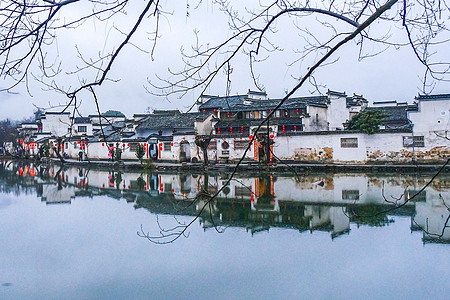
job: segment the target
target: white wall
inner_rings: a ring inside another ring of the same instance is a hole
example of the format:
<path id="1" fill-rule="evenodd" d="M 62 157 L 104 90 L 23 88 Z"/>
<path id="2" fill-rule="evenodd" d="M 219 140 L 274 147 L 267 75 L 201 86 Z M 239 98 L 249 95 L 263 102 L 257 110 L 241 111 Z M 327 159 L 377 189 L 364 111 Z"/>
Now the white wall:
<path id="1" fill-rule="evenodd" d="M 343 129 L 343 125 L 349 118 L 349 111 L 346 106 L 346 97 L 332 94 L 329 97 L 330 103 L 328 104 L 327 117 L 329 125 L 329 130 Z"/>
<path id="2" fill-rule="evenodd" d="M 68 128 L 70 128 L 70 115 L 68 114 L 60 114 L 46 113 L 45 118 L 41 120 L 42 124 L 42 131 L 45 132 L 50 132 L 53 136 L 57 136 L 60 137 L 65 135 L 68 134 Z"/>

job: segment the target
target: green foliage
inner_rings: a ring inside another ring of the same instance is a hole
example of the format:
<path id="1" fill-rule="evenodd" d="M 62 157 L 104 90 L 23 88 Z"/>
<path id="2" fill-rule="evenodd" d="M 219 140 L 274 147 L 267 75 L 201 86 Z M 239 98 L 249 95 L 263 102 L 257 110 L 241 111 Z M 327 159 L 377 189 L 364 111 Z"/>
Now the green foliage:
<path id="1" fill-rule="evenodd" d="M 386 116 L 382 112 L 374 110 L 369 110 L 365 109 L 356 115 L 349 121 L 345 124 L 345 128 L 351 130 L 360 130 L 367 134 L 374 134 L 379 128 Z"/>
<path id="2" fill-rule="evenodd" d="M 141 176 L 137 178 L 136 182 L 138 190 L 144 190 L 145 188 L 146 181 L 145 183 L 145 180 L 141 177 L 143 176 Z"/>
<path id="3" fill-rule="evenodd" d="M 144 146 L 141 144 L 140 143 L 137 147 L 136 152 L 136 157 L 141 161 L 145 154 Z"/>
<path id="4" fill-rule="evenodd" d="M 144 168 L 145 169 L 149 170 L 153 170 L 155 169 L 155 165 L 154 165 L 152 160 L 150 159 L 144 159 L 146 160 L 142 160 L 141 162 Z"/>
<path id="5" fill-rule="evenodd" d="M 369 205 L 364 205 L 352 207 L 348 208 L 348 213 L 350 217 L 350 221 L 357 223 L 359 225 L 368 225 L 372 227 L 381 227 L 386 226 L 394 222 L 391 218 L 390 220 L 388 216 L 384 211 L 385 207 L 372 204 L 367 204 Z"/>

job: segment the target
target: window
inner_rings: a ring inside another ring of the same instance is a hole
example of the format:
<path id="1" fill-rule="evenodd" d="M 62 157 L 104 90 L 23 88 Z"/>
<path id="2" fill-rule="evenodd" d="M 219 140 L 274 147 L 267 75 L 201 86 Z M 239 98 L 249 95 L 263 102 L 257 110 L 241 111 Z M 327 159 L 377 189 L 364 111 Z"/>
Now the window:
<path id="1" fill-rule="evenodd" d="M 403 136 L 403 146 L 406 147 L 425 147 L 424 140 L 424 136 L 413 136 L 415 137 L 409 136 Z"/>
<path id="2" fill-rule="evenodd" d="M 78 132 L 87 132 L 87 126 L 78 126 Z"/>
<path id="3" fill-rule="evenodd" d="M 167 192 L 171 192 L 172 190 L 172 183 L 164 183 L 164 191 Z"/>
<path id="4" fill-rule="evenodd" d="M 342 190 L 342 200 L 353 200 L 351 201 L 359 200 L 359 190 Z"/>
<path id="5" fill-rule="evenodd" d="M 138 144 L 136 143 L 130 143 L 129 149 L 131 150 L 129 151 L 136 152 L 137 150 L 137 148 Z"/>
<path id="6" fill-rule="evenodd" d="M 164 151 L 171 151 L 171 142 L 165 142 L 164 145 Z"/>
<path id="7" fill-rule="evenodd" d="M 246 197 L 250 197 L 251 195 L 251 189 L 245 186 L 236 186 L 235 189 L 235 193 L 236 197 L 240 197 L 241 198 Z"/>
<path id="8" fill-rule="evenodd" d="M 217 150 L 217 140 L 211 140 L 208 146 L 209 149 L 212 150 Z"/>
<path id="9" fill-rule="evenodd" d="M 249 140 L 235 140 L 234 143 L 234 149 L 244 149 L 248 146 L 249 142 Z"/>
<path id="10" fill-rule="evenodd" d="M 225 140 L 222 144 L 222 149 L 228 149 L 229 147 L 229 143 L 226 141 Z"/>
<path id="11" fill-rule="evenodd" d="M 341 138 L 341 148 L 358 148 L 358 139 L 356 138 Z"/>
<path id="12" fill-rule="evenodd" d="M 78 147 L 78 143 L 75 141 L 73 145 L 74 145 L 74 149 L 77 149 Z"/>

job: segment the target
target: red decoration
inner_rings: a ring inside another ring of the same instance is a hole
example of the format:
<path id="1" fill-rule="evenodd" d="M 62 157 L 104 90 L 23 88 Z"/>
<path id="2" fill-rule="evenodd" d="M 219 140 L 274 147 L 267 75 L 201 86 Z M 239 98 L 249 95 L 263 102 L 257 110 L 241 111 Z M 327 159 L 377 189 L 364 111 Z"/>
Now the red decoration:
<path id="1" fill-rule="evenodd" d="M 249 139 L 252 140 L 253 139 L 253 135 L 249 135 Z"/>

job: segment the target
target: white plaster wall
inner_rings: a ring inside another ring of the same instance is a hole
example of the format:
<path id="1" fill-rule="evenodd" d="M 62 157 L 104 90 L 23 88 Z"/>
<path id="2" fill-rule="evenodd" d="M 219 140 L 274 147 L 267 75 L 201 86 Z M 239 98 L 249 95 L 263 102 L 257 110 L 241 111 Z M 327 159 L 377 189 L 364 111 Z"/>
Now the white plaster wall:
<path id="1" fill-rule="evenodd" d="M 418 111 L 412 111 L 408 112 L 408 116 L 411 121 L 414 125 L 414 134 L 422 133 L 430 131 L 435 131 L 450 130 L 450 100 L 431 100 L 429 101 L 419 101 L 418 106 Z"/>
<path id="2" fill-rule="evenodd" d="M 41 120 L 42 122 L 42 131 L 45 132 L 50 132 L 53 136 L 57 136 L 60 137 L 65 135 L 68 134 L 68 128 L 70 128 L 70 115 L 68 114 L 45 114 L 45 118 Z"/>
<path id="3" fill-rule="evenodd" d="M 93 132 L 93 128 L 92 124 L 73 124 L 72 129 L 72 135 L 77 136 L 87 135 L 88 136 L 92 136 Z M 86 126 L 86 132 L 79 132 L 78 129 L 79 126 Z"/>
<path id="4" fill-rule="evenodd" d="M 328 105 L 327 115 L 328 114 L 327 118 L 329 125 L 329 130 L 343 129 L 343 125 L 349 118 L 349 112 L 346 106 L 346 97 L 342 97 L 333 95 L 330 95 L 329 98 L 330 102 Z"/>
<path id="5" fill-rule="evenodd" d="M 310 116 L 311 117 L 305 118 L 303 118 L 304 126 L 304 131 L 310 132 L 311 131 L 324 131 L 328 130 L 328 123 L 327 108 L 322 107 L 308 106 L 307 111 Z M 316 120 L 316 115 L 317 117 L 318 120 Z"/>
<path id="6" fill-rule="evenodd" d="M 212 120 L 213 116 L 211 113 L 211 115 L 201 122 L 199 121 L 195 121 L 195 127 L 199 135 L 209 135 L 212 131 L 213 129 L 212 124 Z"/>
<path id="7" fill-rule="evenodd" d="M 371 135 L 367 135 L 362 133 L 351 133 L 344 132 L 325 135 L 324 134 L 310 135 L 284 136 L 275 136 L 274 152 L 280 159 L 291 160 L 306 160 L 344 162 L 364 162 L 369 159 L 378 160 L 392 160 L 411 159 L 408 157 L 401 157 L 401 152 L 405 150 L 411 151 L 403 147 L 403 136 L 408 136 L 410 133 L 379 133 Z M 341 147 L 341 138 L 358 138 L 358 148 L 345 148 Z M 332 157 L 326 157 L 327 149 L 328 147 L 328 152 L 332 147 Z"/>

